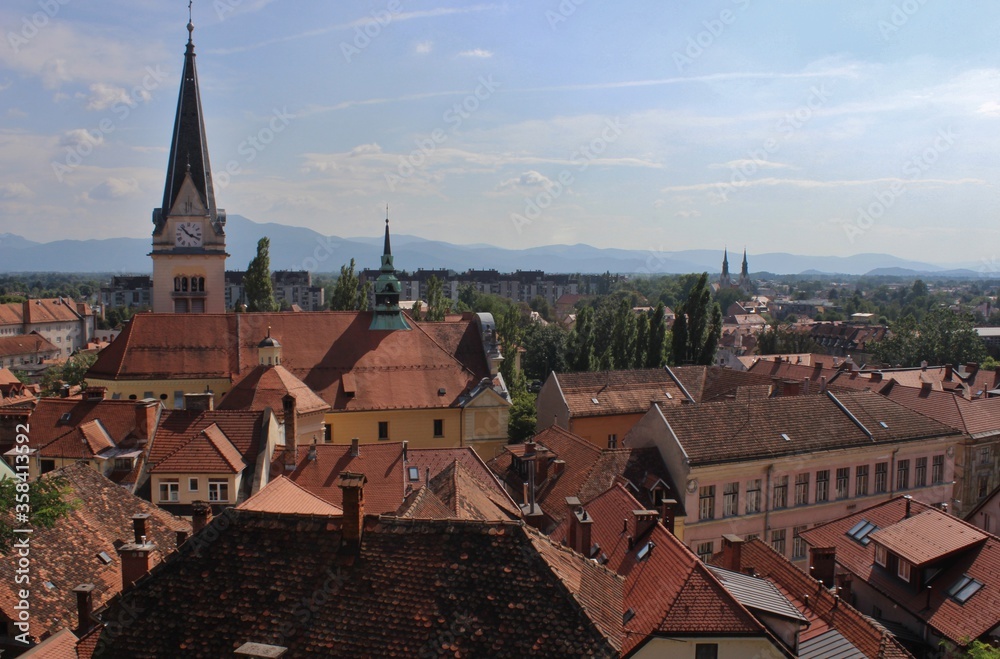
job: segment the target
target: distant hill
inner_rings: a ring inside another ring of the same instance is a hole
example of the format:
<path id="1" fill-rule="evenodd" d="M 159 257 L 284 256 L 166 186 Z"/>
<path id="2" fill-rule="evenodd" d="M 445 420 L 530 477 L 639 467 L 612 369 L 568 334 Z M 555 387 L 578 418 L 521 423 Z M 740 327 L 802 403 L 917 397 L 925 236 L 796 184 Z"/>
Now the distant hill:
<path id="1" fill-rule="evenodd" d="M 514 250 L 485 245 L 458 245 L 401 234 L 392 236 L 396 266 L 402 270 L 431 269 L 496 269 L 500 271 L 535 270 L 558 273 L 661 273 L 720 272 L 722 250 L 688 250 L 669 252 L 599 248 L 584 244 L 545 246 Z M 310 229 L 270 223 L 257 223 L 239 215 L 230 215 L 227 222 L 228 270 L 244 269 L 256 252 L 257 239 L 267 235 L 271 241 L 270 253 L 272 269 L 306 269 L 316 272 L 336 272 L 353 257 L 358 269 L 378 267 L 382 244 L 382 234 L 357 238 L 326 237 Z M 39 244 L 10 233 L 0 234 L 0 272 L 38 272 L 42 271 L 146 273 L 151 271 L 150 239 L 117 238 L 98 240 L 62 240 Z M 814 273 L 858 275 L 883 271 L 944 274 L 940 266 L 901 259 L 887 254 L 862 254 L 845 257 L 819 257 L 780 253 L 749 254 L 748 260 L 752 273 L 767 271 L 775 274 Z M 730 272 L 738 276 L 742 254 L 730 253 Z"/>

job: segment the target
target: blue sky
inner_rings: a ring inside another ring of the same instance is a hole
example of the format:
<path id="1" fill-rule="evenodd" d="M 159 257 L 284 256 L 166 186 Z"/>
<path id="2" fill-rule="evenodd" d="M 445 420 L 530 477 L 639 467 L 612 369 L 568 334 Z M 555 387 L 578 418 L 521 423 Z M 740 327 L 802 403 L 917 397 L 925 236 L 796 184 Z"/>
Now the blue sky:
<path id="1" fill-rule="evenodd" d="M 1000 9 L 997 3 L 926 0 L 847 2 L 732 0 L 709 2 L 538 0 L 495 2 L 420 0 L 357 2 L 266 0 L 197 0 L 194 39 L 219 206 L 255 220 L 300 225 L 338 236 L 377 235 L 388 202 L 396 231 L 432 239 L 522 247 L 561 243 L 656 250 L 729 247 L 823 255 L 882 252 L 940 263 L 997 262 L 1000 206 L 996 186 L 1000 148 Z M 186 32 L 187 2 L 183 0 L 6 0 L 0 11 L 0 229 L 36 240 L 150 235 L 150 210 L 160 202 Z"/>

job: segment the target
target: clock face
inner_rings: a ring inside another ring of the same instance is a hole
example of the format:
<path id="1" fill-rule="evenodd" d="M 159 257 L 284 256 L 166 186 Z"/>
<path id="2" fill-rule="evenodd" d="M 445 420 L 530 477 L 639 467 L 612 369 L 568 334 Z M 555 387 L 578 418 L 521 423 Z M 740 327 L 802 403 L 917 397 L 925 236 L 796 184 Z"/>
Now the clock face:
<path id="1" fill-rule="evenodd" d="M 201 223 L 195 222 L 180 222 L 176 224 L 175 243 L 177 246 L 188 247 L 194 247 L 202 245 L 203 239 L 203 231 Z"/>

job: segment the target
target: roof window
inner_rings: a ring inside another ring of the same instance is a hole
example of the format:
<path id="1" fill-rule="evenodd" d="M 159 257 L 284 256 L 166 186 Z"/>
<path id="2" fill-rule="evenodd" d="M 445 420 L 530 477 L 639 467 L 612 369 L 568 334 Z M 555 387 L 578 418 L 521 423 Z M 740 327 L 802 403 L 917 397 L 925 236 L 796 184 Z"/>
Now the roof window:
<path id="1" fill-rule="evenodd" d="M 636 559 L 638 561 L 644 560 L 649 557 L 655 545 L 654 541 L 649 541 L 641 548 L 637 554 Z"/>
<path id="2" fill-rule="evenodd" d="M 419 468 L 414 466 L 410 466 L 412 467 L 408 467 L 408 476 L 410 481 L 419 481 Z"/>
<path id="3" fill-rule="evenodd" d="M 790 441 L 790 439 L 789 435 L 785 433 L 781 433 L 780 435 L 783 440 L 787 442 L 788 441 Z"/>
<path id="4" fill-rule="evenodd" d="M 851 528 L 847 533 L 847 535 L 864 546 L 867 546 L 870 542 L 869 534 L 878 529 L 878 528 L 875 524 L 864 519 L 862 519 Z"/>
<path id="5" fill-rule="evenodd" d="M 977 592 L 982 588 L 983 584 L 967 575 L 963 574 L 948 591 L 948 595 L 954 599 L 958 603 L 963 604 Z"/>
<path id="6" fill-rule="evenodd" d="M 593 398 L 591 400 L 593 404 L 598 405 L 600 404 L 599 400 L 595 397 L 591 397 Z"/>
<path id="7" fill-rule="evenodd" d="M 888 429 L 889 426 L 888 426 L 886 422 L 882 421 L 878 421 L 879 425 L 884 429 Z"/>
<path id="8" fill-rule="evenodd" d="M 111 557 L 106 553 L 106 552 L 102 551 L 97 554 L 97 558 L 105 565 L 109 565 L 112 561 Z"/>

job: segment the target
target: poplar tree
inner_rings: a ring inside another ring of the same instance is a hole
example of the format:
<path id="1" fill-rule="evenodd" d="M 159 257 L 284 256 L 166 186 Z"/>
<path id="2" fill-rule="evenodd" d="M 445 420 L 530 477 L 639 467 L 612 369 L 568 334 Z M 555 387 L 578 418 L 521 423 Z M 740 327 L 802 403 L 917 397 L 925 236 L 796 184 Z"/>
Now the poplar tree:
<path id="1" fill-rule="evenodd" d="M 277 310 L 278 306 L 274 299 L 269 260 L 269 240 L 266 236 L 258 240 L 256 256 L 249 263 L 243 282 L 248 311 L 255 312 L 272 312 Z"/>

